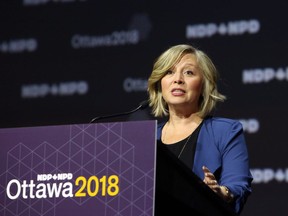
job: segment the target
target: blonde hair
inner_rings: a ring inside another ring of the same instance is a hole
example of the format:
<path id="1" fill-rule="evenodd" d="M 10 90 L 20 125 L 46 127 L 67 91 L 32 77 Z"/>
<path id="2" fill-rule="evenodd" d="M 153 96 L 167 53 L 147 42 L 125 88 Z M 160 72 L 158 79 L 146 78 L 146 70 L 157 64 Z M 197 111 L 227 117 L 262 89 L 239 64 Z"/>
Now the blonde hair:
<path id="1" fill-rule="evenodd" d="M 160 117 L 167 116 L 169 113 L 167 104 L 164 100 L 162 96 L 161 85 L 161 80 L 165 75 L 167 71 L 171 69 L 174 65 L 180 61 L 183 56 L 187 54 L 191 54 L 195 55 L 199 68 L 202 73 L 203 79 L 203 91 L 200 98 L 199 103 L 199 107 L 198 116 L 203 118 L 207 116 L 215 107 L 217 102 L 224 101 L 226 97 L 217 91 L 218 72 L 215 66 L 210 58 L 202 51 L 197 49 L 190 45 L 184 44 L 179 44 L 181 45 L 176 45 L 163 52 L 156 60 L 153 66 L 152 72 L 148 80 L 148 84 L 149 104 L 152 108 L 152 112 L 155 117 Z"/>

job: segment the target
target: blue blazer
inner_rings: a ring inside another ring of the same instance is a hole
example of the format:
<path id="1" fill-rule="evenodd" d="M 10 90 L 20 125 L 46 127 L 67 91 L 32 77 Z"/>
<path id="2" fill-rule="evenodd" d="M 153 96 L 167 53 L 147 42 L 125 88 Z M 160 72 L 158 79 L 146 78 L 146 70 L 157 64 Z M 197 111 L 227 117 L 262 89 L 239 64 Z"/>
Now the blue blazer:
<path id="1" fill-rule="evenodd" d="M 204 120 L 198 136 L 196 149 L 195 151 L 194 164 L 191 168 L 196 175 L 202 179 L 204 179 L 204 174 L 202 170 L 203 165 L 207 167 L 216 177 L 219 185 L 225 185 L 233 193 L 235 201 L 233 205 L 236 213 L 240 213 L 247 199 L 251 192 L 251 183 L 253 179 L 249 168 L 248 153 L 243 131 L 242 124 L 238 121 L 230 119 L 217 117 L 209 117 Z M 157 133 L 157 139 L 161 140 L 162 129 L 165 123 L 165 122 L 158 124 Z"/>

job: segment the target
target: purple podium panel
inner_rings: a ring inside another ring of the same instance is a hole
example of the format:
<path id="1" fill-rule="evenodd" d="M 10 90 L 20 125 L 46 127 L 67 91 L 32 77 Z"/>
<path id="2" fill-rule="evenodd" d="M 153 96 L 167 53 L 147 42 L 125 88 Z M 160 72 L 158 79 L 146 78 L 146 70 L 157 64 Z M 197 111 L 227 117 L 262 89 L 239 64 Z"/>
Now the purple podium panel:
<path id="1" fill-rule="evenodd" d="M 155 186 L 156 142 L 156 121 L 152 120 L 140 121 L 88 124 L 82 124 L 0 129 L 0 212 L 0 216 L 61 216 L 65 215 L 74 216 L 122 216 L 154 216 Z"/>

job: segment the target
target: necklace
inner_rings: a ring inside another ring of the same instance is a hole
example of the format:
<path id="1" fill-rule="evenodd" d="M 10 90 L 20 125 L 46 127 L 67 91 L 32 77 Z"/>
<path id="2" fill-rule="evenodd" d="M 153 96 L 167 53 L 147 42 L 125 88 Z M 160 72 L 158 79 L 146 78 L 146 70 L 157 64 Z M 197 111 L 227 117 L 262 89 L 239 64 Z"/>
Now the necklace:
<path id="1" fill-rule="evenodd" d="M 188 137 L 187 139 L 186 137 L 186 141 L 180 151 L 180 152 L 177 157 L 179 159 L 185 149 L 186 146 L 189 141 L 191 136 L 192 136 L 192 132 Z M 164 139 L 163 139 L 164 141 L 166 137 L 167 127 L 164 132 Z"/>
<path id="2" fill-rule="evenodd" d="M 176 157 L 179 159 L 186 146 L 189 141 L 192 134 L 190 134 L 182 148 L 178 156 Z"/>

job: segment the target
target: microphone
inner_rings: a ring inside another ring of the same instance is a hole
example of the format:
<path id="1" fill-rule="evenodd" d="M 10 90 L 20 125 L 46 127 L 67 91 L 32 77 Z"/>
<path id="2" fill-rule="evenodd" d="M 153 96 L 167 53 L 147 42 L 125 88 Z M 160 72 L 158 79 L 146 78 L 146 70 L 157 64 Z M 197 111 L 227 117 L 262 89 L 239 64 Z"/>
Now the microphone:
<path id="1" fill-rule="evenodd" d="M 94 118 L 89 122 L 92 123 L 101 119 L 110 118 L 122 116 L 131 114 L 139 110 L 143 110 L 143 109 L 147 108 L 147 107 L 149 104 L 148 100 L 144 100 L 146 101 L 142 101 L 137 108 L 133 109 L 133 110 L 121 113 L 114 114 L 110 115 L 102 116 L 98 116 Z"/>

